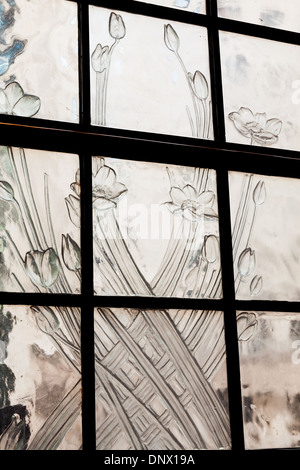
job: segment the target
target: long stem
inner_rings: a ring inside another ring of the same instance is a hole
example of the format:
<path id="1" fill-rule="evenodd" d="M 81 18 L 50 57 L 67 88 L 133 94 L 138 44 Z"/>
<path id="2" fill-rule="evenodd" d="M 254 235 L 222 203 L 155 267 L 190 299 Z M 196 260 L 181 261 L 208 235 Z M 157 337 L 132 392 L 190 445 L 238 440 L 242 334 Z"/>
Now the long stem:
<path id="1" fill-rule="evenodd" d="M 196 100 L 195 94 L 191 85 L 189 76 L 185 66 L 178 52 L 174 52 L 184 72 L 188 85 L 191 95 L 194 109 L 196 125 L 196 136 L 199 137 L 200 123 L 199 117 Z"/>
<path id="2" fill-rule="evenodd" d="M 46 239 L 41 222 L 37 208 L 34 197 L 31 183 L 30 178 L 28 167 L 25 154 L 24 149 L 21 148 L 20 151 L 21 162 L 22 166 L 25 183 L 29 197 L 30 202 L 32 207 L 33 213 L 35 217 L 37 222 L 37 226 L 40 232 L 40 237 L 43 241 L 45 248 L 47 247 L 47 243 Z"/>
<path id="3" fill-rule="evenodd" d="M 44 190 L 45 204 L 48 226 L 52 245 L 57 255 L 58 256 L 58 250 L 52 221 L 50 205 L 49 194 L 49 190 L 48 175 L 44 173 Z M 62 275 L 64 282 L 66 283 L 67 289 L 71 294 L 72 290 L 67 279 L 61 262 L 59 257 L 58 257 L 59 261 L 60 267 L 60 272 Z"/>
<path id="4" fill-rule="evenodd" d="M 107 97 L 107 90 L 109 74 L 111 62 L 111 59 L 113 51 L 116 45 L 119 43 L 120 39 L 115 39 L 115 41 L 111 47 L 108 54 L 108 58 L 107 67 L 104 79 L 103 94 L 103 124 L 105 127 L 106 123 L 106 117 Z"/>
<path id="5" fill-rule="evenodd" d="M 36 231 L 27 202 L 24 194 L 21 182 L 19 176 L 13 153 L 12 149 L 11 147 L 7 147 L 8 153 L 10 160 L 11 165 L 13 172 L 13 174 L 17 187 L 21 200 L 21 204 L 23 207 L 24 212 L 34 240 L 35 244 L 41 249 L 42 249 L 42 247 Z"/>

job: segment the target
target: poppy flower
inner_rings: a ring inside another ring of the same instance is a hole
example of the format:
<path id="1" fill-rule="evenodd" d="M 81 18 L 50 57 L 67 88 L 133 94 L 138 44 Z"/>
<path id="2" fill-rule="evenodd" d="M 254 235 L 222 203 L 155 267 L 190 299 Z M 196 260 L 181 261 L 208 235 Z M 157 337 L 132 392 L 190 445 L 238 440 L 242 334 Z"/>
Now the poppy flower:
<path id="1" fill-rule="evenodd" d="M 170 194 L 172 201 L 164 203 L 173 214 L 178 214 L 192 221 L 196 221 L 201 219 L 214 220 L 218 218 L 217 214 L 212 207 L 215 199 L 215 194 L 211 191 L 205 191 L 198 193 L 192 185 L 187 185 L 182 188 L 176 187 L 171 187 Z"/>
<path id="2" fill-rule="evenodd" d="M 93 202 L 97 209 L 103 210 L 111 208 L 116 206 L 117 201 L 119 197 L 127 191 L 127 189 L 125 185 L 117 181 L 116 172 L 111 168 L 103 164 L 98 170 L 94 176 L 93 181 Z"/>
<path id="3" fill-rule="evenodd" d="M 260 145 L 271 145 L 277 142 L 279 133 L 280 133 L 282 126 L 282 121 L 276 118 L 268 119 L 267 121 L 266 113 L 256 113 L 255 116 L 249 108 L 241 107 L 238 112 L 233 112 L 228 115 L 229 119 L 232 120 L 237 130 L 243 135 L 250 138 L 254 141 Z"/>

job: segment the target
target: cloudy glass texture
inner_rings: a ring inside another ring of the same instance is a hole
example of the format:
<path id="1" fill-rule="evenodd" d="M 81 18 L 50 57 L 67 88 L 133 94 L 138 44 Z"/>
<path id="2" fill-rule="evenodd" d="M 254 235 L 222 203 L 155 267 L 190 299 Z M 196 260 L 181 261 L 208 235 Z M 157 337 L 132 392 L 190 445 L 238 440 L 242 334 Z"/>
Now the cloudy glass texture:
<path id="1" fill-rule="evenodd" d="M 300 332 L 300 313 L 266 312 L 237 312 L 238 329 L 240 334 L 239 348 L 243 409 L 245 446 L 247 450 L 282 448 L 299 448 L 299 430 L 300 426 L 299 403 L 299 390 L 300 344 L 299 340 Z"/>
<path id="2" fill-rule="evenodd" d="M 299 80 L 300 68 L 300 46 L 288 44 L 221 31 L 220 36 L 222 79 L 224 102 L 226 141 L 263 147 L 265 146 L 293 150 L 299 150 L 300 110 Z"/>
<path id="3" fill-rule="evenodd" d="M 260 25 L 299 32 L 300 32 L 300 6 L 298 0 L 287 0 L 283 3 L 282 0 L 251 0 L 251 3 L 247 0 L 218 0 L 218 15 L 221 17 L 248 22 Z"/>

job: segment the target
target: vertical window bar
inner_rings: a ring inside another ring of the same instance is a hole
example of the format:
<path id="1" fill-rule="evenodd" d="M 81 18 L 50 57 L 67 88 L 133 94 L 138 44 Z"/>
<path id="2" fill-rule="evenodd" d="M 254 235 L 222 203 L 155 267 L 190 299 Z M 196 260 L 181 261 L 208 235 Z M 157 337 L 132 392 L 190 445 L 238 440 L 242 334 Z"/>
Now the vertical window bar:
<path id="1" fill-rule="evenodd" d="M 208 34 L 209 48 L 210 70 L 211 79 L 212 97 L 213 123 L 214 125 L 214 135 L 216 142 L 225 143 L 225 127 L 224 118 L 223 95 L 222 84 L 221 65 L 219 41 L 219 31 L 217 25 L 217 0 L 206 0 L 206 5 L 207 15 L 209 19 Z"/>
<path id="2" fill-rule="evenodd" d="M 79 89 L 80 97 L 80 123 L 85 129 L 90 125 L 90 59 L 89 36 L 89 7 L 88 2 L 81 1 L 78 3 L 79 31 L 79 81 L 80 91 Z"/>
<path id="3" fill-rule="evenodd" d="M 231 232 L 229 193 L 228 173 L 226 169 L 218 169 L 217 174 L 218 202 L 219 206 L 220 242 L 222 275 L 224 306 L 225 304 L 224 315 L 225 339 L 226 348 L 229 405 L 232 445 L 232 450 L 240 451 L 244 449 L 242 408 L 240 375 L 237 325 L 236 318 L 235 295 Z"/>

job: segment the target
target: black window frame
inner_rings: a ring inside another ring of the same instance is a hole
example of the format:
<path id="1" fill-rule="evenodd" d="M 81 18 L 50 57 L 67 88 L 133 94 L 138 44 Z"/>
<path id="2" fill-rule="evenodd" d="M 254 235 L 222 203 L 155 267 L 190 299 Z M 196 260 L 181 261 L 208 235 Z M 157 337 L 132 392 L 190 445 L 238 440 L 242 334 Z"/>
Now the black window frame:
<path id="1" fill-rule="evenodd" d="M 93 315 L 94 307 L 171 308 L 190 308 L 220 310 L 224 312 L 230 418 L 232 442 L 232 449 L 225 452 L 234 455 L 246 453 L 244 447 L 241 390 L 236 320 L 236 311 L 255 311 L 300 312 L 300 302 L 241 300 L 235 300 L 231 235 L 228 172 L 232 171 L 300 178 L 300 159 L 297 151 L 255 147 L 226 142 L 219 42 L 219 31 L 228 31 L 293 44 L 300 45 L 300 34 L 288 31 L 221 18 L 217 14 L 217 0 L 206 0 L 206 16 L 177 9 L 167 8 L 131 0 L 71 0 L 78 4 L 79 34 L 79 50 L 80 118 L 78 124 L 24 117 L 0 115 L 1 145 L 79 154 L 82 185 L 81 204 L 82 289 L 81 294 L 45 294 L 0 292 L 1 304 L 18 305 L 64 305 L 80 307 L 82 312 L 81 338 L 82 342 L 82 373 L 83 395 L 82 420 L 83 426 L 83 452 L 95 451 L 95 385 L 94 372 Z M 91 158 L 94 154 L 127 159 L 171 163 L 215 169 L 217 177 L 217 191 L 220 227 L 220 239 L 223 292 L 223 299 L 198 299 L 95 296 L 93 290 L 92 184 Z M 95 126 L 90 124 L 90 82 L 89 5 L 96 6 L 207 27 L 208 31 L 214 132 L 214 140 L 208 140 Z M 224 452 L 210 451 L 215 454 Z M 253 456 L 257 451 L 250 451 Z"/>

